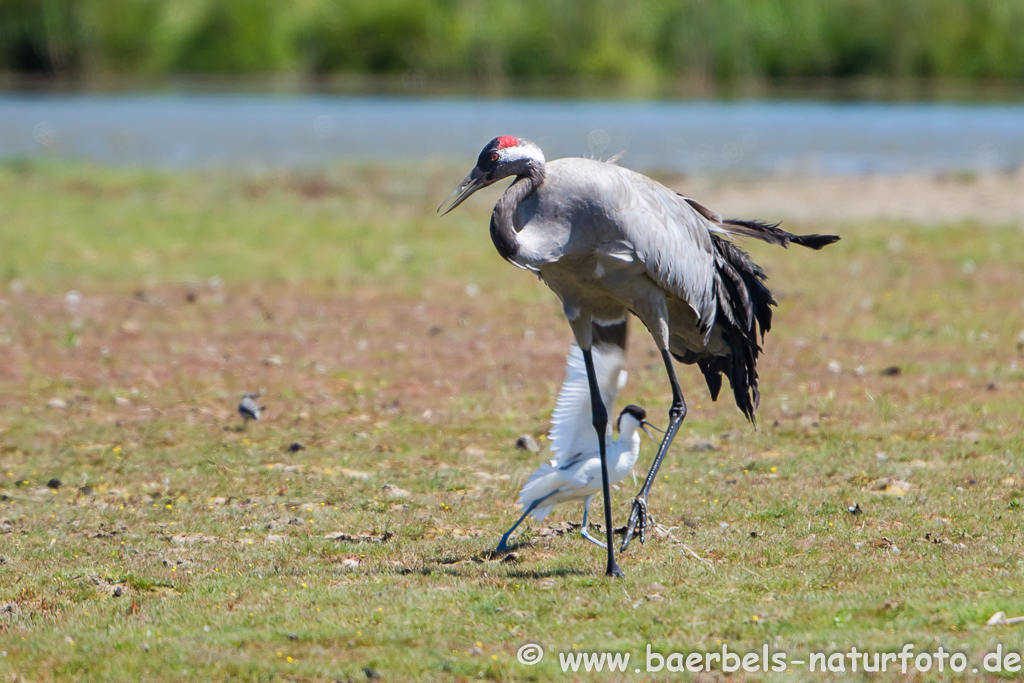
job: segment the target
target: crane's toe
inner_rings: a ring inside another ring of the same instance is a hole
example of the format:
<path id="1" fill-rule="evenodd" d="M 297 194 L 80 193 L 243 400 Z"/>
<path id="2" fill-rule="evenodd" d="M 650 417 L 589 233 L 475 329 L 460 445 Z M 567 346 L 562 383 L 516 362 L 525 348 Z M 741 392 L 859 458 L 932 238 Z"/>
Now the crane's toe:
<path id="1" fill-rule="evenodd" d="M 646 540 L 646 531 L 651 520 L 646 499 L 642 497 L 638 497 L 634 499 L 633 508 L 628 522 L 624 539 L 620 551 L 624 552 L 636 534 L 639 534 L 640 544 L 644 544 Z"/>

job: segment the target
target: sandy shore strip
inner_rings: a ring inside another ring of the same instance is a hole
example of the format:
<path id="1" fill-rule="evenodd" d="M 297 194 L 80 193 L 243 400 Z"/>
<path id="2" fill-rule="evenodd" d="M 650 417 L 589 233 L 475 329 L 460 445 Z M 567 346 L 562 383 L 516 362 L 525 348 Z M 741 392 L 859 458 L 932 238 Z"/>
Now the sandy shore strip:
<path id="1" fill-rule="evenodd" d="M 800 223 L 829 222 L 860 222 L 868 220 L 901 221 L 926 224 L 968 221 L 986 225 L 1015 225 L 1024 229 L 1024 169 L 1011 173 L 996 173 L 980 175 L 952 174 L 892 176 L 879 175 L 856 177 L 775 177 L 751 180 L 693 177 L 670 181 L 670 186 L 702 202 L 728 217 L 751 217 Z"/>

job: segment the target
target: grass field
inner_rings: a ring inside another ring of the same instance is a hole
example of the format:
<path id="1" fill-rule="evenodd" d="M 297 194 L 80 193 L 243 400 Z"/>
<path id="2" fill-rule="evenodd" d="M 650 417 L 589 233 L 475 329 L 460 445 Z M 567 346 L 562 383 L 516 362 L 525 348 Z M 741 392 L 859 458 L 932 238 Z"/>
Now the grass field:
<path id="1" fill-rule="evenodd" d="M 1020 626 L 985 626 L 995 611 L 1024 616 L 1021 524 L 1024 516 L 1024 232 L 1014 225 L 853 223 L 787 225 L 791 230 L 838 231 L 844 241 L 820 253 L 747 245 L 769 273 L 780 304 L 761 367 L 762 400 L 757 431 L 724 399 L 712 404 L 698 372 L 680 371 L 691 411 L 651 498 L 653 514 L 668 530 L 621 556 L 625 580 L 605 580 L 601 552 L 564 530 L 581 516 L 578 504 L 561 507 L 542 525 L 525 523 L 514 554 L 502 562 L 486 554 L 514 519 L 517 489 L 542 456 L 514 449 L 518 434 L 544 434 L 571 338 L 554 297 L 537 280 L 501 262 L 486 235 L 492 192 L 442 220 L 433 211 L 465 169 L 340 168 L 310 175 L 165 175 L 84 166 L 9 163 L 0 170 L 0 681 L 265 680 L 564 680 L 557 652 L 631 652 L 629 674 L 577 674 L 602 680 L 635 678 L 649 643 L 656 653 L 772 650 L 800 660 L 812 652 L 956 650 L 971 662 L 964 674 L 885 675 L 903 680 L 971 679 L 988 651 L 1024 651 Z M 664 425 L 670 396 L 652 345 L 634 324 L 624 401 L 645 405 L 654 424 Z M 265 418 L 243 430 L 233 409 L 244 391 L 261 391 Z M 517 662 L 517 649 L 527 642 L 541 643 L 548 655 L 532 668 Z M 830 680 L 797 666 L 773 680 Z M 634 484 L 615 496 L 615 515 L 624 522 Z M 655 446 L 645 444 L 638 469 L 646 467 Z"/>

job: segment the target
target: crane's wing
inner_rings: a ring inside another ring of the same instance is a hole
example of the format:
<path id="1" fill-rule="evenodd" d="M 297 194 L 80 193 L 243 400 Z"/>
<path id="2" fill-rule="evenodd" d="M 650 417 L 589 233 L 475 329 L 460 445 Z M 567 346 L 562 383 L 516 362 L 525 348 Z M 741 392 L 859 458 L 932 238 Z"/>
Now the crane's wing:
<path id="1" fill-rule="evenodd" d="M 600 248 L 610 267 L 630 267 L 631 262 L 641 264 L 645 272 L 664 290 L 688 303 L 698 316 L 701 332 L 708 334 L 716 317 L 715 254 L 712 240 L 713 224 L 682 196 L 639 173 L 607 165 L 613 186 L 606 188 L 608 200 L 602 210 L 609 223 L 613 224 L 615 237 Z"/>
<path id="2" fill-rule="evenodd" d="M 592 413 L 588 379 L 581 349 L 574 344 L 567 358 L 566 376 L 556 402 L 549 438 L 555 465 L 559 467 L 565 466 L 581 453 L 588 457 L 599 452 L 599 443 L 592 422 Z M 625 356 L 623 347 L 616 344 L 608 344 L 597 342 L 592 348 L 592 355 L 601 396 L 609 416 L 609 434 L 613 418 L 613 406 L 618 393 L 625 385 L 627 376 L 624 366 Z"/>
<path id="3" fill-rule="evenodd" d="M 613 267 L 628 267 L 633 259 L 642 263 L 648 275 L 662 288 L 688 303 L 698 316 L 701 333 L 709 334 L 718 313 L 719 287 L 713 234 L 728 237 L 751 237 L 782 246 L 792 243 L 817 250 L 840 239 L 831 235 L 794 235 L 764 222 L 727 219 L 693 199 L 684 196 L 645 176 L 628 170 L 606 165 L 613 186 L 604 188 L 608 201 L 602 211 L 616 229 L 600 249 L 605 258 L 604 263 Z"/>

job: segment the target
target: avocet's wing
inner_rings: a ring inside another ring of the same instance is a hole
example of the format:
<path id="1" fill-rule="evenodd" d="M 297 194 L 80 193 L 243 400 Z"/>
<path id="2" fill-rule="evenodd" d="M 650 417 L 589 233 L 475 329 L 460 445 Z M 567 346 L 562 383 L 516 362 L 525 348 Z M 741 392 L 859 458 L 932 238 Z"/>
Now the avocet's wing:
<path id="1" fill-rule="evenodd" d="M 567 359 L 566 376 L 557 399 L 549 435 L 550 445 L 555 465 L 561 467 L 571 462 L 581 453 L 589 457 L 599 452 L 599 445 L 592 421 L 592 412 L 588 378 L 581 348 L 573 344 Z M 592 351 L 596 374 L 603 401 L 609 416 L 609 434 L 615 417 L 613 406 L 618 393 L 626 384 L 627 374 L 624 369 L 625 357 L 625 321 L 609 326 L 595 325 L 595 340 Z"/>

